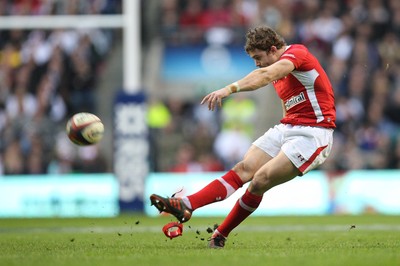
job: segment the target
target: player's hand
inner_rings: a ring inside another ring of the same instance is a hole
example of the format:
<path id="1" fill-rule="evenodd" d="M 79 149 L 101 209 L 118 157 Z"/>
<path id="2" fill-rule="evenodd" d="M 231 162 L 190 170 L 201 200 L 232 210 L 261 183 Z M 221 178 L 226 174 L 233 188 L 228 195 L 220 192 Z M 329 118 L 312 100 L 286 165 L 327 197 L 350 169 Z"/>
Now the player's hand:
<path id="1" fill-rule="evenodd" d="M 224 88 L 220 89 L 210 93 L 211 94 L 206 95 L 201 102 L 201 104 L 208 103 L 208 109 L 212 111 L 218 106 L 220 109 L 222 106 L 222 99 L 230 95 L 231 94 L 229 90 L 230 89 Z"/>

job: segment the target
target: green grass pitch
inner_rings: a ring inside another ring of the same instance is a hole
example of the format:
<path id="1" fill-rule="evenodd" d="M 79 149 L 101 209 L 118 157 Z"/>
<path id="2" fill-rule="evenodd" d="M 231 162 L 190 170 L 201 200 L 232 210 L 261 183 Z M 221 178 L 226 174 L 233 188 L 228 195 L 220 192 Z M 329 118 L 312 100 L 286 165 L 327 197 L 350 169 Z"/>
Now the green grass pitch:
<path id="1" fill-rule="evenodd" d="M 210 218 L 194 217 L 184 225 L 183 236 L 171 240 L 165 237 L 161 230 L 164 224 L 174 220 L 170 215 L 151 218 L 136 213 L 115 218 L 53 219 L 0 219 L 0 265 L 69 265 L 105 265 L 109 266 L 130 265 L 185 266 L 200 265 L 292 265 L 312 266 L 313 265 L 370 266 L 400 265 L 400 217 L 372 215 L 362 216 L 331 216 L 311 217 L 307 216 L 269 217 L 251 217 L 243 223 L 231 233 L 224 249 L 212 250 L 207 248 L 207 239 L 211 235 L 206 231 L 222 221 L 222 217 Z"/>

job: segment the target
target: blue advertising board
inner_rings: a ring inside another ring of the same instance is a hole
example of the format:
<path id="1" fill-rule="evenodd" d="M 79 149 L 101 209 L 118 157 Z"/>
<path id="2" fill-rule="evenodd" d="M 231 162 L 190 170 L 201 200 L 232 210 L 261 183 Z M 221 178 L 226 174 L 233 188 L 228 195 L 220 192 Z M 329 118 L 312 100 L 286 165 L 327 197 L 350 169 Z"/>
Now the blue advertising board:
<path id="1" fill-rule="evenodd" d="M 146 98 L 143 92 L 132 94 L 121 91 L 116 95 L 114 107 L 114 172 L 120 184 L 119 193 L 119 198 L 120 206 L 122 211 L 143 211 L 143 198 L 144 182 L 149 170 L 149 146 L 147 120 L 147 107 Z"/>
<path id="2" fill-rule="evenodd" d="M 198 82 L 202 80 L 235 80 L 246 75 L 251 71 L 255 69 L 255 62 L 245 53 L 243 46 L 237 45 L 224 46 L 222 45 L 200 45 L 198 46 L 168 46 L 164 48 L 163 59 L 161 69 L 161 76 L 164 80 L 177 82 L 179 81 Z"/>

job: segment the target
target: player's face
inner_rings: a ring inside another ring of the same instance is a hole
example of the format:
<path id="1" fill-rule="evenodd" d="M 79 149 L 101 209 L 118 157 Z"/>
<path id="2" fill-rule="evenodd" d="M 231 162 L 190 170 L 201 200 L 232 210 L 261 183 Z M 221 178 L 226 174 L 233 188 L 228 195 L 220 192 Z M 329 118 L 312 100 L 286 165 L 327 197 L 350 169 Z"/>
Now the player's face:
<path id="1" fill-rule="evenodd" d="M 277 58 L 276 60 L 275 52 L 276 48 L 274 46 L 268 51 L 256 49 L 252 51 L 249 52 L 249 56 L 253 59 L 257 67 L 262 68 L 262 67 L 266 67 L 276 62 Z"/>

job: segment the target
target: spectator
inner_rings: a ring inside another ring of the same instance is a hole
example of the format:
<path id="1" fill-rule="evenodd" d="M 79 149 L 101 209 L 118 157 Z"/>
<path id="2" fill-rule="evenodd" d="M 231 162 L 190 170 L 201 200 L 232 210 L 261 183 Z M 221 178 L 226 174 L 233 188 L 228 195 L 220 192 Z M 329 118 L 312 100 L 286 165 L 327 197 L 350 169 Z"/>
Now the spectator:
<path id="1" fill-rule="evenodd" d="M 214 144 L 214 150 L 218 156 L 222 161 L 224 165 L 225 169 L 229 169 L 236 164 L 238 159 L 242 159 L 248 149 L 251 145 L 252 139 L 238 129 L 233 128 L 228 130 L 222 130 L 216 137 Z"/>
<path id="2" fill-rule="evenodd" d="M 230 98 L 225 101 L 221 111 L 222 126 L 222 130 L 233 130 L 238 131 L 249 137 L 251 140 L 254 136 L 254 125 L 256 118 L 256 105 L 254 99 L 248 98 L 244 94 L 239 94 Z"/>
<path id="3" fill-rule="evenodd" d="M 6 146 L 4 154 L 4 171 L 5 175 L 20 175 L 25 173 L 25 169 L 22 150 L 19 142 L 18 139 L 14 139 Z"/>
<path id="4" fill-rule="evenodd" d="M 187 143 L 182 143 L 184 144 L 180 145 L 176 153 L 175 163 L 169 170 L 169 172 L 199 172 L 203 171 L 203 169 L 201 163 L 196 160 L 195 155 L 195 150 L 193 146 L 191 144 Z"/>
<path id="5" fill-rule="evenodd" d="M 179 17 L 179 24 L 182 30 L 182 34 L 186 40 L 184 42 L 191 43 L 198 43 L 202 42 L 204 31 L 200 26 L 202 21 L 202 19 L 204 12 L 202 4 L 200 0 L 189 0 L 186 5 Z"/>

